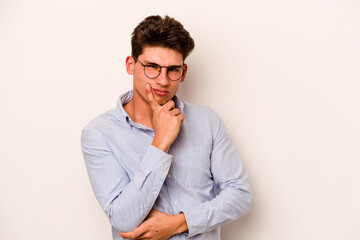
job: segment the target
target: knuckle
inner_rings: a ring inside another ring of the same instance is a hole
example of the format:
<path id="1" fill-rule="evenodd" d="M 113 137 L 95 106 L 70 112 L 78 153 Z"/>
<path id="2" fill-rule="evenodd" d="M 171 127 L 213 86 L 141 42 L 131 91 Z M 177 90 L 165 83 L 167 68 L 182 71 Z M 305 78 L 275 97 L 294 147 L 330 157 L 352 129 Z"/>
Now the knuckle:
<path id="1" fill-rule="evenodd" d="M 148 220 L 144 222 L 144 225 L 145 229 L 149 229 L 153 228 L 154 225 L 152 221 Z"/>
<path id="2" fill-rule="evenodd" d="M 172 100 L 167 101 L 169 102 L 169 105 L 173 107 L 174 105 L 175 107 L 175 102 Z"/>

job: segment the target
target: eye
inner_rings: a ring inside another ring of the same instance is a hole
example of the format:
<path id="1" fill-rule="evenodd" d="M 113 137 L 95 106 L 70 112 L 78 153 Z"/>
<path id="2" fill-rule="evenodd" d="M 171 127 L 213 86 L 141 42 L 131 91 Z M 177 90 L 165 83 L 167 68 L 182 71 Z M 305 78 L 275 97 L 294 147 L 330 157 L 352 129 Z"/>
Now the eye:
<path id="1" fill-rule="evenodd" d="M 173 72 L 180 72 L 181 71 L 181 67 L 173 66 L 175 67 L 168 67 L 168 71 Z"/>
<path id="2" fill-rule="evenodd" d="M 147 64 L 146 67 L 153 69 L 157 69 L 160 67 L 158 65 L 154 64 Z"/>

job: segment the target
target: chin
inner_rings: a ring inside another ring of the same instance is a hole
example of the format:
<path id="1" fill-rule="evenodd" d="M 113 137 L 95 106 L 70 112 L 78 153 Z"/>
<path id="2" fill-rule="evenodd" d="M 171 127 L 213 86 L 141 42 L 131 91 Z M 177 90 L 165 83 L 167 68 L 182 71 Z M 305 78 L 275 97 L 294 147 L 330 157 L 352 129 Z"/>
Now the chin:
<path id="1" fill-rule="evenodd" d="M 158 104 L 162 106 L 167 102 L 168 102 L 168 100 L 166 101 L 158 101 Z"/>
<path id="2" fill-rule="evenodd" d="M 155 99 L 158 103 L 159 105 L 163 105 L 169 101 L 171 99 Z"/>

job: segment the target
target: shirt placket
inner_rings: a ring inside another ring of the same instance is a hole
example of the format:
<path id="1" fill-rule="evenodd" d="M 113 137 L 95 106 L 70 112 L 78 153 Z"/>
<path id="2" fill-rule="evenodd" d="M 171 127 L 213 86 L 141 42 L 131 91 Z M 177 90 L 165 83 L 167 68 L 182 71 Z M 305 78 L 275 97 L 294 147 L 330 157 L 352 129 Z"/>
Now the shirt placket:
<path id="1" fill-rule="evenodd" d="M 168 173 L 166 180 L 166 183 L 168 187 L 169 198 L 171 207 L 172 207 L 173 213 L 174 214 L 178 214 L 180 213 L 182 209 L 179 192 L 178 192 L 177 188 L 176 179 L 177 177 L 175 173 L 174 175 L 173 167 L 171 166 Z M 168 153 L 171 154 L 171 152 Z"/>

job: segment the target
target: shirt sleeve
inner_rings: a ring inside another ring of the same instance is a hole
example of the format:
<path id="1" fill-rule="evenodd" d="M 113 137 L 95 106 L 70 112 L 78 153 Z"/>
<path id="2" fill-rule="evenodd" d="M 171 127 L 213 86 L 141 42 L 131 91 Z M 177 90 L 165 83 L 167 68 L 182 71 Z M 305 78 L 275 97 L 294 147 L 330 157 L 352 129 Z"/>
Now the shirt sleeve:
<path id="1" fill-rule="evenodd" d="M 89 127 L 85 127 L 82 132 L 81 142 L 83 154 L 88 173 L 93 190 L 98 201 L 107 215 L 113 227 L 120 232 L 126 232 L 131 231 L 142 223 L 152 208 L 168 173 L 172 159 L 172 156 L 151 145 L 150 144 L 144 156 L 138 169 L 131 180 L 124 169 L 114 155 L 104 135 L 97 129 Z"/>
<path id="2" fill-rule="evenodd" d="M 187 208 L 182 211 L 185 215 L 188 227 L 188 237 L 213 230 L 237 219 L 246 214 L 250 209 L 252 197 L 248 180 L 248 176 L 241 159 L 237 153 L 235 147 L 231 142 L 226 128 L 221 120 L 215 112 L 210 111 L 213 140 L 213 145 L 210 158 L 211 164 L 211 170 L 215 186 L 219 190 L 219 194 L 213 199 L 191 207 Z"/>

